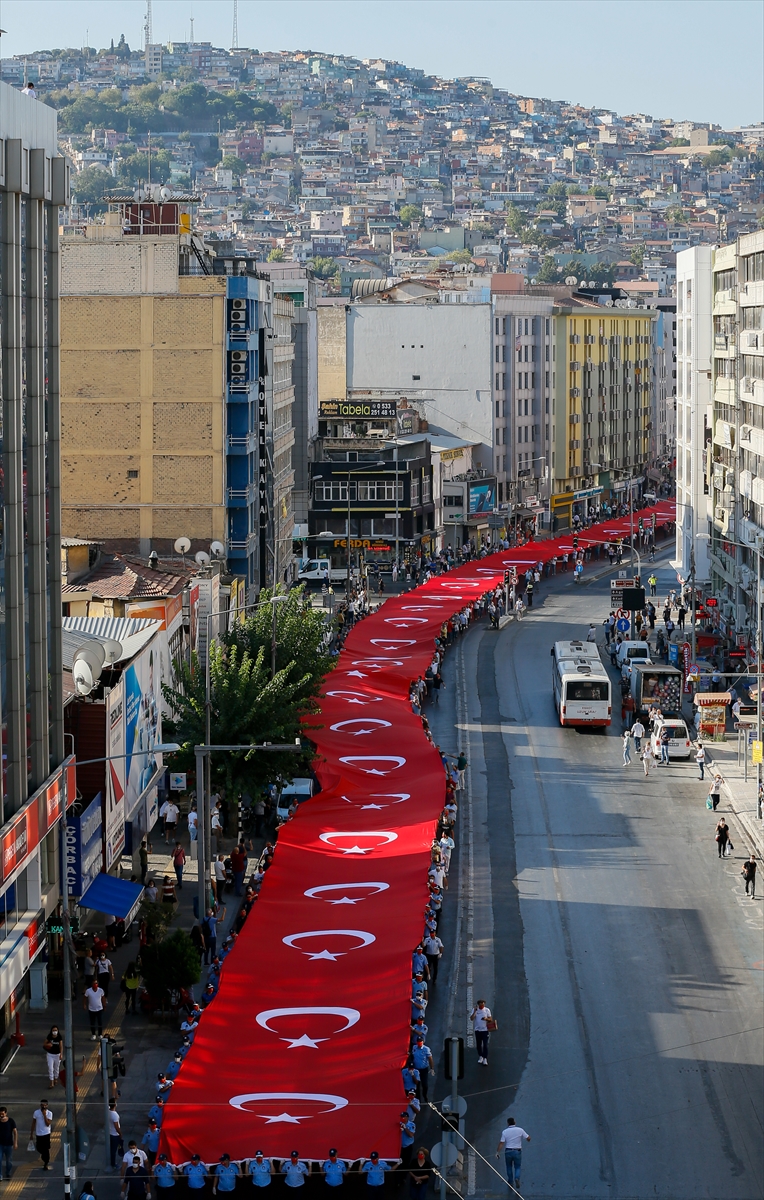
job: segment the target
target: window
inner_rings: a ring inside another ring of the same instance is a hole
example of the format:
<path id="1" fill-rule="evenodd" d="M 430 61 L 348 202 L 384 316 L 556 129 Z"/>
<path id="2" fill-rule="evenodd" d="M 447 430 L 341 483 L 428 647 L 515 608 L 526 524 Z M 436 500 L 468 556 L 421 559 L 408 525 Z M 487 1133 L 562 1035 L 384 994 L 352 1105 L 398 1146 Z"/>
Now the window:
<path id="1" fill-rule="evenodd" d="M 757 379 L 764 379 L 764 358 L 758 356 L 743 354 L 741 360 L 742 370 L 741 375 Z"/>
<path id="2" fill-rule="evenodd" d="M 528 398 L 526 397 L 524 401 L 524 415 L 528 416 Z"/>
<path id="3" fill-rule="evenodd" d="M 545 332 L 547 336 L 549 335 L 550 331 L 550 320 L 546 318 L 545 323 Z"/>
<path id="4" fill-rule="evenodd" d="M 496 336 L 498 336 L 500 332 L 500 320 L 497 316 L 497 318 L 495 318 L 495 332 Z"/>
<path id="5" fill-rule="evenodd" d="M 692 352 L 692 323 L 690 318 L 687 318 L 685 325 L 686 325 L 685 332 L 685 352 L 687 356 L 690 356 Z"/>
<path id="6" fill-rule="evenodd" d="M 761 306 L 751 306 L 741 310 L 742 329 L 747 330 L 760 330 L 764 329 L 764 308 Z"/>
<path id="7" fill-rule="evenodd" d="M 501 351 L 501 360 L 502 362 L 506 362 L 506 346 L 502 344 Z"/>
<path id="8" fill-rule="evenodd" d="M 495 362 L 498 363 L 500 362 L 500 348 L 498 344 L 495 347 Z"/>
<path id="9" fill-rule="evenodd" d="M 529 324 L 528 319 L 525 319 L 524 328 L 525 335 L 528 335 L 529 331 Z"/>
<path id="10" fill-rule="evenodd" d="M 536 383 L 535 382 L 535 372 L 531 372 L 531 383 L 530 385 L 532 390 L 535 390 Z"/>
<path id="11" fill-rule="evenodd" d="M 506 318 L 502 318 L 502 334 L 506 336 L 507 328 L 507 322 Z"/>
<path id="12" fill-rule="evenodd" d="M 734 268 L 724 270 L 714 273 L 714 290 L 715 294 L 720 292 L 731 291 L 735 285 L 735 272 Z M 757 256 L 750 256 L 755 258 Z"/>
<path id="13" fill-rule="evenodd" d="M 395 480 L 390 480 L 370 480 L 359 481 L 357 485 L 358 501 L 395 501 Z M 398 481 L 398 500 L 402 501 L 404 497 L 403 480 Z M 412 503 L 414 503 L 413 496 L 413 480 L 412 483 Z M 418 495 L 418 478 L 416 482 Z"/>
<path id="14" fill-rule="evenodd" d="M 431 477 L 429 473 L 424 473 L 422 479 L 422 503 L 429 503 L 431 499 Z"/>
<path id="15" fill-rule="evenodd" d="M 742 261 L 742 277 L 744 282 L 752 282 L 764 280 L 764 252 L 758 252 L 744 257 Z"/>
<path id="16" fill-rule="evenodd" d="M 419 505 L 420 485 L 420 481 L 418 477 L 412 477 L 410 487 L 411 503 L 412 507 Z"/>
<path id="17" fill-rule="evenodd" d="M 496 390 L 500 390 L 500 375 L 497 373 L 495 377 L 495 386 Z M 499 414 L 499 403 L 500 402 L 496 401 L 496 416 L 500 415 Z"/>
<path id="18" fill-rule="evenodd" d="M 335 481 L 318 478 L 315 482 L 314 494 L 317 502 L 348 501 L 348 481 Z M 356 483 L 350 483 L 350 499 L 354 500 L 356 496 Z"/>
<path id="19" fill-rule="evenodd" d="M 522 416 L 522 400 L 518 398 L 518 416 Z"/>
<path id="20" fill-rule="evenodd" d="M 550 384 L 550 375 L 549 371 L 545 371 L 545 388 L 549 388 Z"/>
<path id="21" fill-rule="evenodd" d="M 523 360 L 524 362 L 528 362 L 529 358 L 528 354 L 529 348 L 527 344 L 526 344 L 523 349 L 524 349 L 524 356 Z"/>
<path id="22" fill-rule="evenodd" d="M 517 362 L 521 362 L 522 360 L 522 352 L 521 348 L 518 347 L 516 353 L 517 358 Z"/>
<path id="23" fill-rule="evenodd" d="M 139 471 L 135 469 L 127 470 L 127 479 L 135 479 L 139 478 Z"/>
<path id="24" fill-rule="evenodd" d="M 547 344 L 545 347 L 545 361 L 548 362 L 550 357 L 549 354 L 549 347 Z"/>
<path id="25" fill-rule="evenodd" d="M 517 323 L 517 332 L 518 336 L 522 334 L 522 320 L 518 318 Z"/>
<path id="26" fill-rule="evenodd" d="M 608 684 L 579 681 L 566 683 L 566 701 L 608 701 Z"/>
<path id="27" fill-rule="evenodd" d="M 683 281 L 679 281 L 677 285 L 677 312 L 681 313 L 683 311 L 684 293 L 684 285 Z"/>

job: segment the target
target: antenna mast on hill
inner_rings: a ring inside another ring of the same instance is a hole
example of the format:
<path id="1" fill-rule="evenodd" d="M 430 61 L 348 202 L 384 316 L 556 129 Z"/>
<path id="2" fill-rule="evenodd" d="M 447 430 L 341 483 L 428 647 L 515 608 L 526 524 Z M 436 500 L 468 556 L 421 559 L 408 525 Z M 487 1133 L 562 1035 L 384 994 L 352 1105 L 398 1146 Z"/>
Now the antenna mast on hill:
<path id="1" fill-rule="evenodd" d="M 144 27 L 145 41 L 145 50 L 153 43 L 152 1 L 152 0 L 146 0 L 146 14 Z"/>
<path id="2" fill-rule="evenodd" d="M 232 49 L 238 49 L 239 44 L 238 39 L 238 0 L 233 0 L 233 16 Z"/>

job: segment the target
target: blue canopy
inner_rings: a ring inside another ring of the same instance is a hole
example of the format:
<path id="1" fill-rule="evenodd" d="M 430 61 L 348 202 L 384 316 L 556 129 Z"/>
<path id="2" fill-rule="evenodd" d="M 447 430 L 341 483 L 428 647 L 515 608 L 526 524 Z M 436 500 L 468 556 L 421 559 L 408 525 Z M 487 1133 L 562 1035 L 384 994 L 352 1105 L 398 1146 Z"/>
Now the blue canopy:
<path id="1" fill-rule="evenodd" d="M 140 903 L 144 889 L 142 885 L 121 879 L 103 872 L 96 876 L 79 901 L 80 906 L 128 920 L 134 913 Z"/>

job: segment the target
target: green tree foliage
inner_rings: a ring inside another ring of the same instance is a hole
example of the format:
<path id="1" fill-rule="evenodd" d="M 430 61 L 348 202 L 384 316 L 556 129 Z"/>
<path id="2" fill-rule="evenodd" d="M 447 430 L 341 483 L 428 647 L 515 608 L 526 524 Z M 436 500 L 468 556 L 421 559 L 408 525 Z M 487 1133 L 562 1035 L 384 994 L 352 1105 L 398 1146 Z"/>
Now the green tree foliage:
<path id="1" fill-rule="evenodd" d="M 149 177 L 149 156 L 147 152 L 136 152 L 117 160 L 117 175 L 120 186 L 134 186 L 140 182 L 146 182 Z M 165 183 L 170 178 L 171 170 L 171 158 L 168 151 L 152 149 L 150 160 L 150 175 L 152 183 Z"/>
<path id="2" fill-rule="evenodd" d="M 239 179 L 247 172 L 248 168 L 246 163 L 235 155 L 231 154 L 227 154 L 222 157 L 220 164 L 220 168 L 231 170 L 235 178 Z"/>
<path id="3" fill-rule="evenodd" d="M 510 202 L 506 203 L 506 225 L 509 230 L 517 236 L 519 236 L 526 224 L 526 220 L 524 215 L 519 208 Z"/>
<path id="4" fill-rule="evenodd" d="M 324 256 L 317 256 L 311 260 L 309 264 L 315 275 L 321 279 L 328 279 L 333 277 L 339 273 L 339 266 L 333 258 Z"/>
<path id="5" fill-rule="evenodd" d="M 110 128 L 133 134 L 144 134 L 151 130 L 158 132 L 187 131 L 215 131 L 258 122 L 270 122 L 276 119 L 276 109 L 271 103 L 237 90 L 226 93 L 209 92 L 201 83 L 195 82 L 163 93 L 156 84 L 130 88 L 126 100 L 121 90 L 114 88 L 102 92 L 88 91 L 75 95 L 66 90 L 51 92 L 44 100 L 59 110 L 59 130 L 70 134 L 85 133 L 96 127 Z"/>
<path id="6" fill-rule="evenodd" d="M 540 268 L 535 277 L 536 283 L 547 283 L 552 284 L 559 281 L 559 274 L 555 260 L 553 255 L 546 255 L 543 260 Z"/>
<path id="7" fill-rule="evenodd" d="M 306 604 L 302 589 L 294 589 L 276 607 L 276 675 L 271 679 L 272 608 L 267 590 L 261 593 L 262 602 L 247 621 L 223 636 L 222 645 L 212 644 L 210 656 L 211 738 L 212 744 L 293 743 L 302 731 L 301 719 L 316 711 L 316 699 L 321 679 L 334 662 L 322 647 L 324 628 L 321 615 Z M 195 657 L 190 665 L 176 662 L 177 688 L 163 686 L 163 692 L 173 716 L 164 722 L 169 735 L 182 745 L 178 757 L 180 769 L 194 769 L 193 746 L 206 742 L 205 675 Z M 212 756 L 212 778 L 230 794 L 257 789 L 307 770 L 313 754 L 307 749 L 300 754 L 289 752 L 227 752 Z"/>
<path id="8" fill-rule="evenodd" d="M 401 223 L 406 227 L 410 226 L 413 221 L 421 221 L 423 214 L 422 210 L 419 206 L 412 204 L 406 204 L 401 207 L 398 215 Z"/>
<path id="9" fill-rule="evenodd" d="M 199 956 L 189 935 L 184 931 L 178 929 L 167 938 L 144 947 L 141 952 L 141 971 L 145 985 L 151 997 L 158 1001 L 162 1001 L 168 991 L 188 987 L 198 982 L 201 975 Z"/>
<path id="10" fill-rule="evenodd" d="M 645 249 L 644 244 L 640 244 L 633 247 L 630 252 L 630 262 L 639 267 L 642 268 Z"/>
<path id="11" fill-rule="evenodd" d="M 472 253 L 467 249 L 458 249 L 450 252 L 437 260 L 438 265 L 459 264 L 466 264 L 472 261 Z"/>
<path id="12" fill-rule="evenodd" d="M 274 248 L 269 253 L 267 259 L 268 262 L 281 262 L 285 260 L 285 251 L 281 248 Z"/>
<path id="13" fill-rule="evenodd" d="M 111 172 L 99 166 L 92 166 L 86 168 L 78 174 L 72 176 L 72 191 L 77 204 L 101 204 L 104 195 L 114 189 L 116 185 Z"/>
<path id="14" fill-rule="evenodd" d="M 668 148 L 678 148 L 688 146 L 690 145 L 689 139 L 676 137 L 668 142 Z"/>
<path id="15" fill-rule="evenodd" d="M 733 152 L 727 145 L 718 149 L 712 151 L 705 157 L 704 164 L 707 170 L 711 170 L 729 163 L 734 157 Z"/>

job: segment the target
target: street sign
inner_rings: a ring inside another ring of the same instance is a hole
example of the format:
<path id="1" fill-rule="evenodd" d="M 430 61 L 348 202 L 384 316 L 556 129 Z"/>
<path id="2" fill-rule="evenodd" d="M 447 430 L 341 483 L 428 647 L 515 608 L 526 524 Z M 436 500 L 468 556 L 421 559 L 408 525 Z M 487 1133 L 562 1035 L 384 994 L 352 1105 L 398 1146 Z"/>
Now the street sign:
<path id="1" fill-rule="evenodd" d="M 637 580 L 633 578 L 628 578 L 624 577 L 610 580 L 611 598 L 611 608 L 617 610 L 626 606 L 622 604 L 622 596 L 624 588 L 637 586 Z"/>
<path id="2" fill-rule="evenodd" d="M 616 622 L 616 627 L 617 631 L 623 633 L 628 632 L 630 625 L 630 621 L 625 618 L 619 618 Z"/>
<path id="3" fill-rule="evenodd" d="M 467 1102 L 463 1096 L 457 1096 L 457 1112 L 460 1117 L 465 1117 L 467 1110 Z M 452 1113 L 451 1098 L 449 1094 L 441 1103 L 441 1114 L 448 1115 Z"/>
<path id="4" fill-rule="evenodd" d="M 760 764 L 764 761 L 763 750 L 764 744 L 760 741 L 754 741 L 752 744 L 752 749 L 751 760 L 753 764 Z"/>
<path id="5" fill-rule="evenodd" d="M 451 1167 L 457 1162 L 458 1154 L 457 1147 L 451 1143 L 445 1143 L 446 1157 L 446 1168 Z M 441 1168 L 443 1164 L 442 1163 L 443 1143 L 439 1142 L 434 1145 L 430 1152 L 430 1158 L 436 1167 Z"/>

